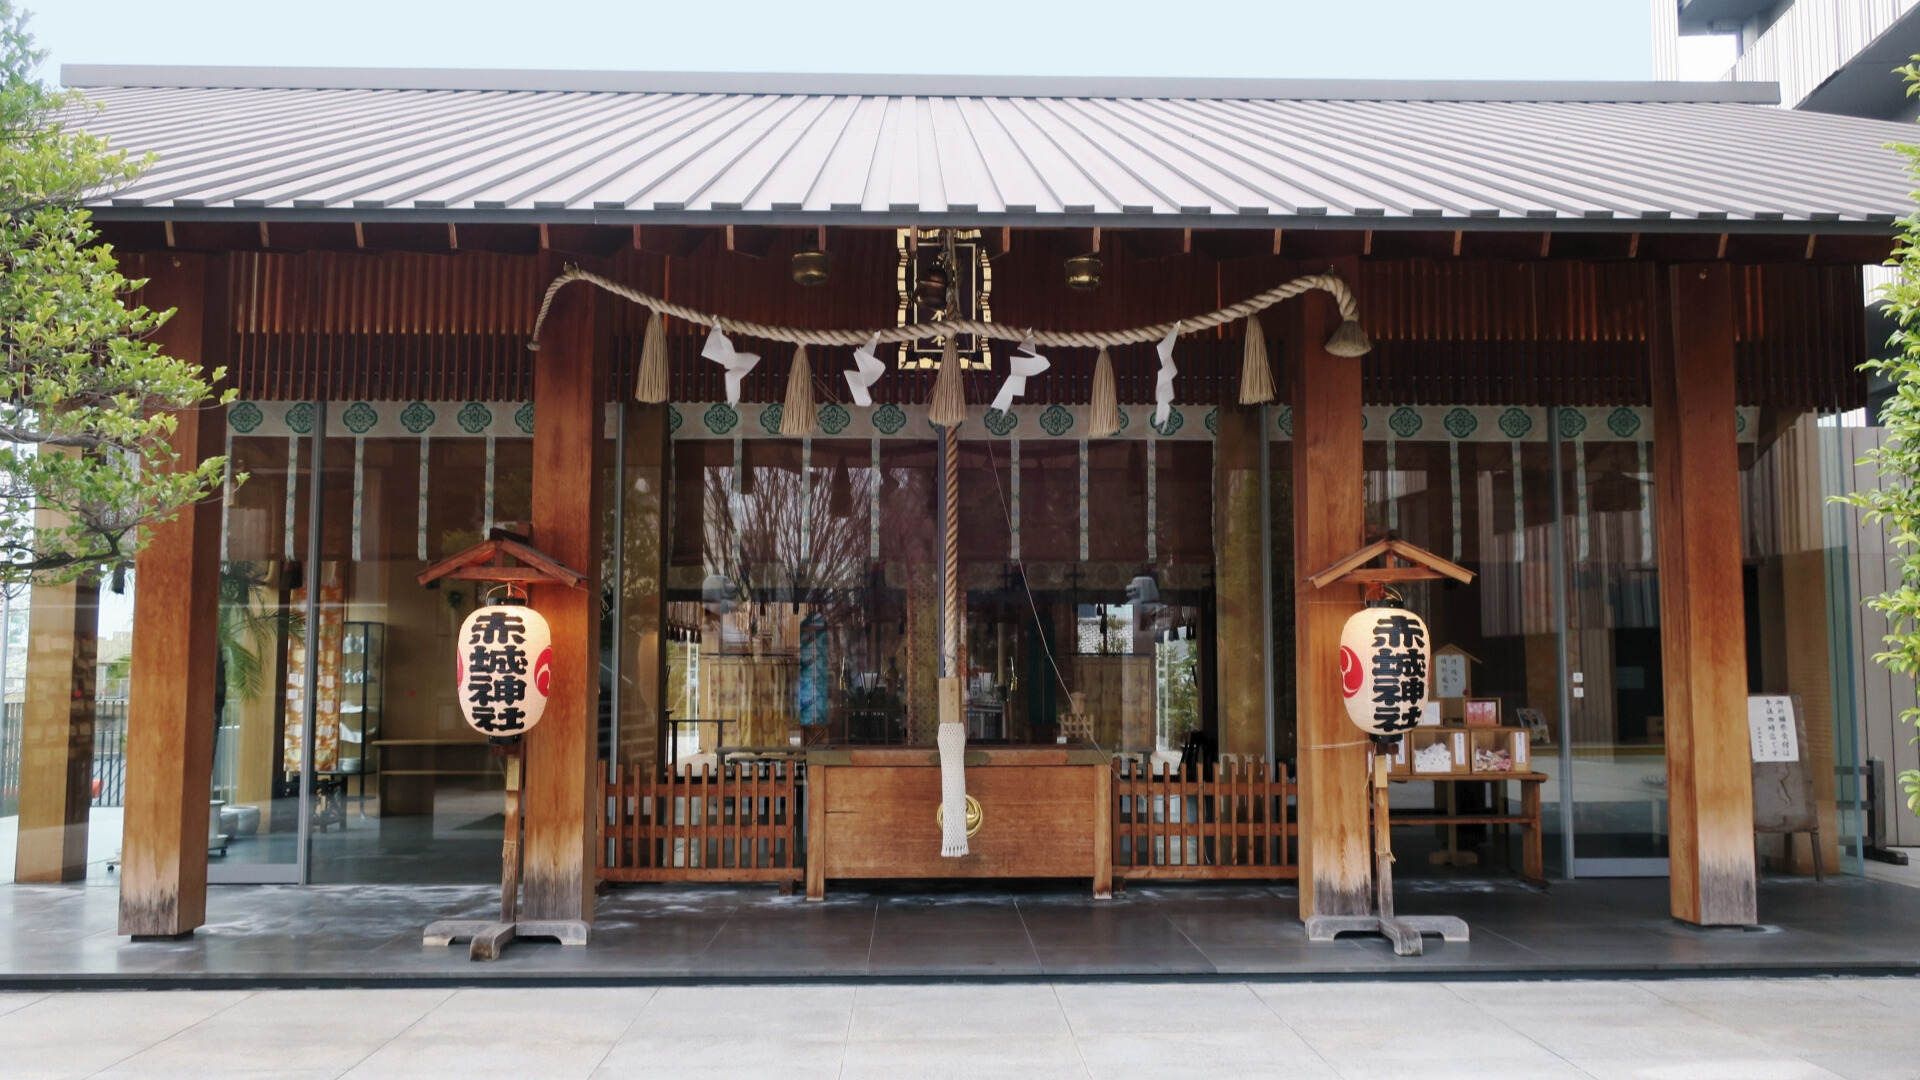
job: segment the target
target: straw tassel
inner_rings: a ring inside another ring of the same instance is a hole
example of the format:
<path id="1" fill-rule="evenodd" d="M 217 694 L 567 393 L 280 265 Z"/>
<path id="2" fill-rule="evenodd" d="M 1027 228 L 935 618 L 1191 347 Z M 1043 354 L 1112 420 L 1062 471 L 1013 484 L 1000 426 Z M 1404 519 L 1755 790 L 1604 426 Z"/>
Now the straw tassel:
<path id="1" fill-rule="evenodd" d="M 644 332 L 643 343 L 634 396 L 640 402 L 654 404 L 664 403 L 670 398 L 666 344 L 662 315 L 655 310 L 651 315 Z"/>
<path id="2" fill-rule="evenodd" d="M 1242 405 L 1254 405 L 1269 402 L 1276 396 L 1263 330 L 1257 315 L 1249 315 L 1246 320 L 1243 366 L 1241 375 L 1239 400 Z"/>
<path id="3" fill-rule="evenodd" d="M 805 436 L 813 430 L 816 420 L 812 378 L 806 348 L 803 343 L 796 348 L 792 362 L 780 424 L 780 434 L 789 437 Z"/>
<path id="4" fill-rule="evenodd" d="M 1108 349 L 1103 346 L 1098 353 L 1092 386 L 1089 425 L 1089 434 L 1096 438 L 1113 435 L 1120 430 L 1120 424 L 1115 377 Z"/>
<path id="5" fill-rule="evenodd" d="M 1349 318 L 1344 320 L 1324 345 L 1325 351 L 1334 356 L 1353 358 L 1368 354 L 1372 348 L 1371 342 L 1361 327 L 1357 318 Z"/>
<path id="6" fill-rule="evenodd" d="M 949 334 L 944 342 L 941 366 L 930 401 L 929 420 L 936 425 L 949 428 L 957 427 L 966 420 L 966 405 L 955 336 Z"/>

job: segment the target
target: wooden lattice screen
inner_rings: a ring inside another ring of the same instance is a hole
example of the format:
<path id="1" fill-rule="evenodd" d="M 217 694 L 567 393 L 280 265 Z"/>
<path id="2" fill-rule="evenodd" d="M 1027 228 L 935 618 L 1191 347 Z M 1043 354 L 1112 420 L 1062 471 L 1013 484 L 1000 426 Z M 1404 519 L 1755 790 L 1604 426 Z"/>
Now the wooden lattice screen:
<path id="1" fill-rule="evenodd" d="M 1297 878 L 1298 872 L 1292 841 L 1298 831 L 1291 801 L 1297 790 L 1284 765 L 1230 761 L 1216 765 L 1184 765 L 1170 769 L 1120 762 L 1115 763 L 1114 876 L 1129 879 L 1187 879 L 1196 880 Z"/>
<path id="2" fill-rule="evenodd" d="M 704 765 L 656 777 L 636 766 L 624 768 L 609 782 L 605 766 L 600 771 L 599 879 L 624 882 L 694 881 L 802 881 L 800 828 L 804 819 L 796 795 L 797 764 L 777 761 L 744 763 L 713 770 Z"/>

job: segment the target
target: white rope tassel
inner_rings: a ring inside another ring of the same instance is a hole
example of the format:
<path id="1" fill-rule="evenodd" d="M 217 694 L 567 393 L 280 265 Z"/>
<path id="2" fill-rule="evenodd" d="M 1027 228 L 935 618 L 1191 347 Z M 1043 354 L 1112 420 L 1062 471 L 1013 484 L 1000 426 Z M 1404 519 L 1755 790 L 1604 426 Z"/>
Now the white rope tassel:
<path id="1" fill-rule="evenodd" d="M 662 315 L 656 311 L 652 313 L 645 328 L 634 398 L 643 403 L 658 404 L 666 402 L 670 395 L 666 343 Z"/>
<path id="2" fill-rule="evenodd" d="M 791 367 L 780 425 L 780 434 L 789 437 L 805 436 L 813 430 L 816 422 L 816 412 L 813 395 L 813 382 L 805 344 L 796 348 Z"/>
<path id="3" fill-rule="evenodd" d="M 1102 347 L 1098 354 L 1092 383 L 1089 433 L 1092 437 L 1101 438 L 1116 434 L 1120 429 L 1120 425 L 1115 376 L 1111 359 L 1106 348 Z"/>
<path id="4" fill-rule="evenodd" d="M 966 790 L 964 764 L 966 728 L 963 723 L 943 723 L 938 727 L 937 742 L 941 770 L 943 830 L 941 856 L 949 858 L 963 857 L 969 853 L 966 823 Z"/>
<path id="5" fill-rule="evenodd" d="M 1266 347 L 1263 329 L 1257 316 L 1249 316 L 1246 320 L 1243 360 L 1239 400 L 1242 405 L 1255 405 L 1269 402 L 1275 397 L 1275 389 Z"/>
<path id="6" fill-rule="evenodd" d="M 929 404 L 928 421 L 939 426 L 949 428 L 957 427 L 966 420 L 966 409 L 960 362 L 954 337 L 949 335 L 943 346 L 943 358 Z"/>

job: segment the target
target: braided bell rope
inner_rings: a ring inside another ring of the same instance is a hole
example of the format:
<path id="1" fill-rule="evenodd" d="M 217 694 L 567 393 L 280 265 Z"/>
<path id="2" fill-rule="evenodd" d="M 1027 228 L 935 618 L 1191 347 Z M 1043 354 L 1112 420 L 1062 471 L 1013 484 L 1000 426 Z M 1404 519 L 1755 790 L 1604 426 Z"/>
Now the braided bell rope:
<path id="1" fill-rule="evenodd" d="M 528 348 L 538 352 L 540 332 L 559 289 L 580 280 L 654 311 L 703 326 L 717 326 L 727 333 L 800 345 L 849 346 L 865 344 L 877 333 L 881 343 L 897 343 L 955 334 L 972 334 L 1010 342 L 1023 342 L 1030 332 L 1007 325 L 968 319 L 936 320 L 877 330 L 816 330 L 781 327 L 701 312 L 624 285 L 569 263 L 546 289 Z M 1357 303 L 1348 285 L 1334 273 L 1301 276 L 1236 303 L 1177 323 L 1183 334 L 1208 329 L 1242 319 L 1285 300 L 1316 289 L 1328 292 L 1335 300 L 1344 323 L 1358 323 Z M 1032 339 L 1041 346 L 1099 348 L 1161 340 L 1177 325 L 1173 321 L 1116 331 L 1031 331 Z"/>
<path id="2" fill-rule="evenodd" d="M 958 560 L 960 439 L 952 428 L 944 432 L 944 536 L 943 601 L 944 605 L 943 648 L 944 674 L 949 677 L 960 677 L 959 652 L 961 632 L 961 603 L 960 576 Z"/>

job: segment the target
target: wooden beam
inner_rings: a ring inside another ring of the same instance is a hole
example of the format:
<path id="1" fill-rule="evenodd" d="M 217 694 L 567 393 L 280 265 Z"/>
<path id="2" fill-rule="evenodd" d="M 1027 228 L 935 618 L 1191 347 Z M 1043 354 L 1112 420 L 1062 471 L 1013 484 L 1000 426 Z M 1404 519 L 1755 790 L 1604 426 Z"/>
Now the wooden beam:
<path id="1" fill-rule="evenodd" d="M 602 398 L 609 359 L 609 312 L 597 289 L 569 288 L 556 294 L 535 368 L 531 527 L 535 546 L 560 564 L 585 568 L 583 588 L 543 584 L 532 585 L 530 600 L 552 626 L 554 658 L 549 702 L 542 722 L 526 735 L 527 807 L 524 866 L 525 918 L 592 921 L 594 880 L 589 849 L 596 834 L 590 819 L 599 736 L 600 582 L 603 425 Z M 563 270 L 558 254 L 542 253 L 537 280 L 548 281 Z"/>
<path id="2" fill-rule="evenodd" d="M 217 496 L 183 511 L 171 521 L 153 527 L 151 541 L 136 560 L 134 624 L 126 750 L 126 786 L 118 932 L 137 937 L 171 937 L 190 933 L 204 922 L 209 804 L 214 729 L 221 506 Z M 153 335 L 168 355 L 211 369 L 227 365 L 229 258 L 154 255 L 137 272 L 150 280 L 140 300 L 152 309 L 178 309 Z M 172 443 L 186 469 L 222 453 L 226 409 L 210 408 L 179 413 Z"/>
<path id="3" fill-rule="evenodd" d="M 1750 757 L 1746 720 L 1746 664 L 1738 453 L 1736 440 L 1735 325 L 1732 271 L 1725 263 L 1693 263 L 1653 269 L 1654 331 L 1650 344 L 1660 581 L 1659 586 L 1668 780 L 1671 914 L 1702 925 L 1749 925 L 1757 921 Z"/>
<path id="4" fill-rule="evenodd" d="M 98 611 L 98 583 L 85 581 L 63 585 L 36 585 L 31 588 L 25 694 L 22 717 L 16 881 L 53 883 L 85 880 L 86 876 L 95 715 L 95 676 Z M 64 520 L 43 509 L 36 512 L 41 527 L 58 527 Z"/>
<path id="5" fill-rule="evenodd" d="M 1361 608 L 1361 589 L 1354 585 L 1331 584 L 1324 589 L 1296 586 L 1295 608 L 1300 916 L 1365 914 L 1370 910 L 1369 767 L 1367 748 L 1347 718 L 1338 683 L 1339 638 L 1347 618 Z M 1352 552 L 1365 541 L 1361 360 L 1330 355 L 1323 346 L 1340 318 L 1331 300 L 1317 291 L 1282 304 L 1293 417 L 1294 565 L 1325 566 Z M 1334 259 L 1333 271 L 1352 284 L 1360 280 L 1357 259 Z"/>

